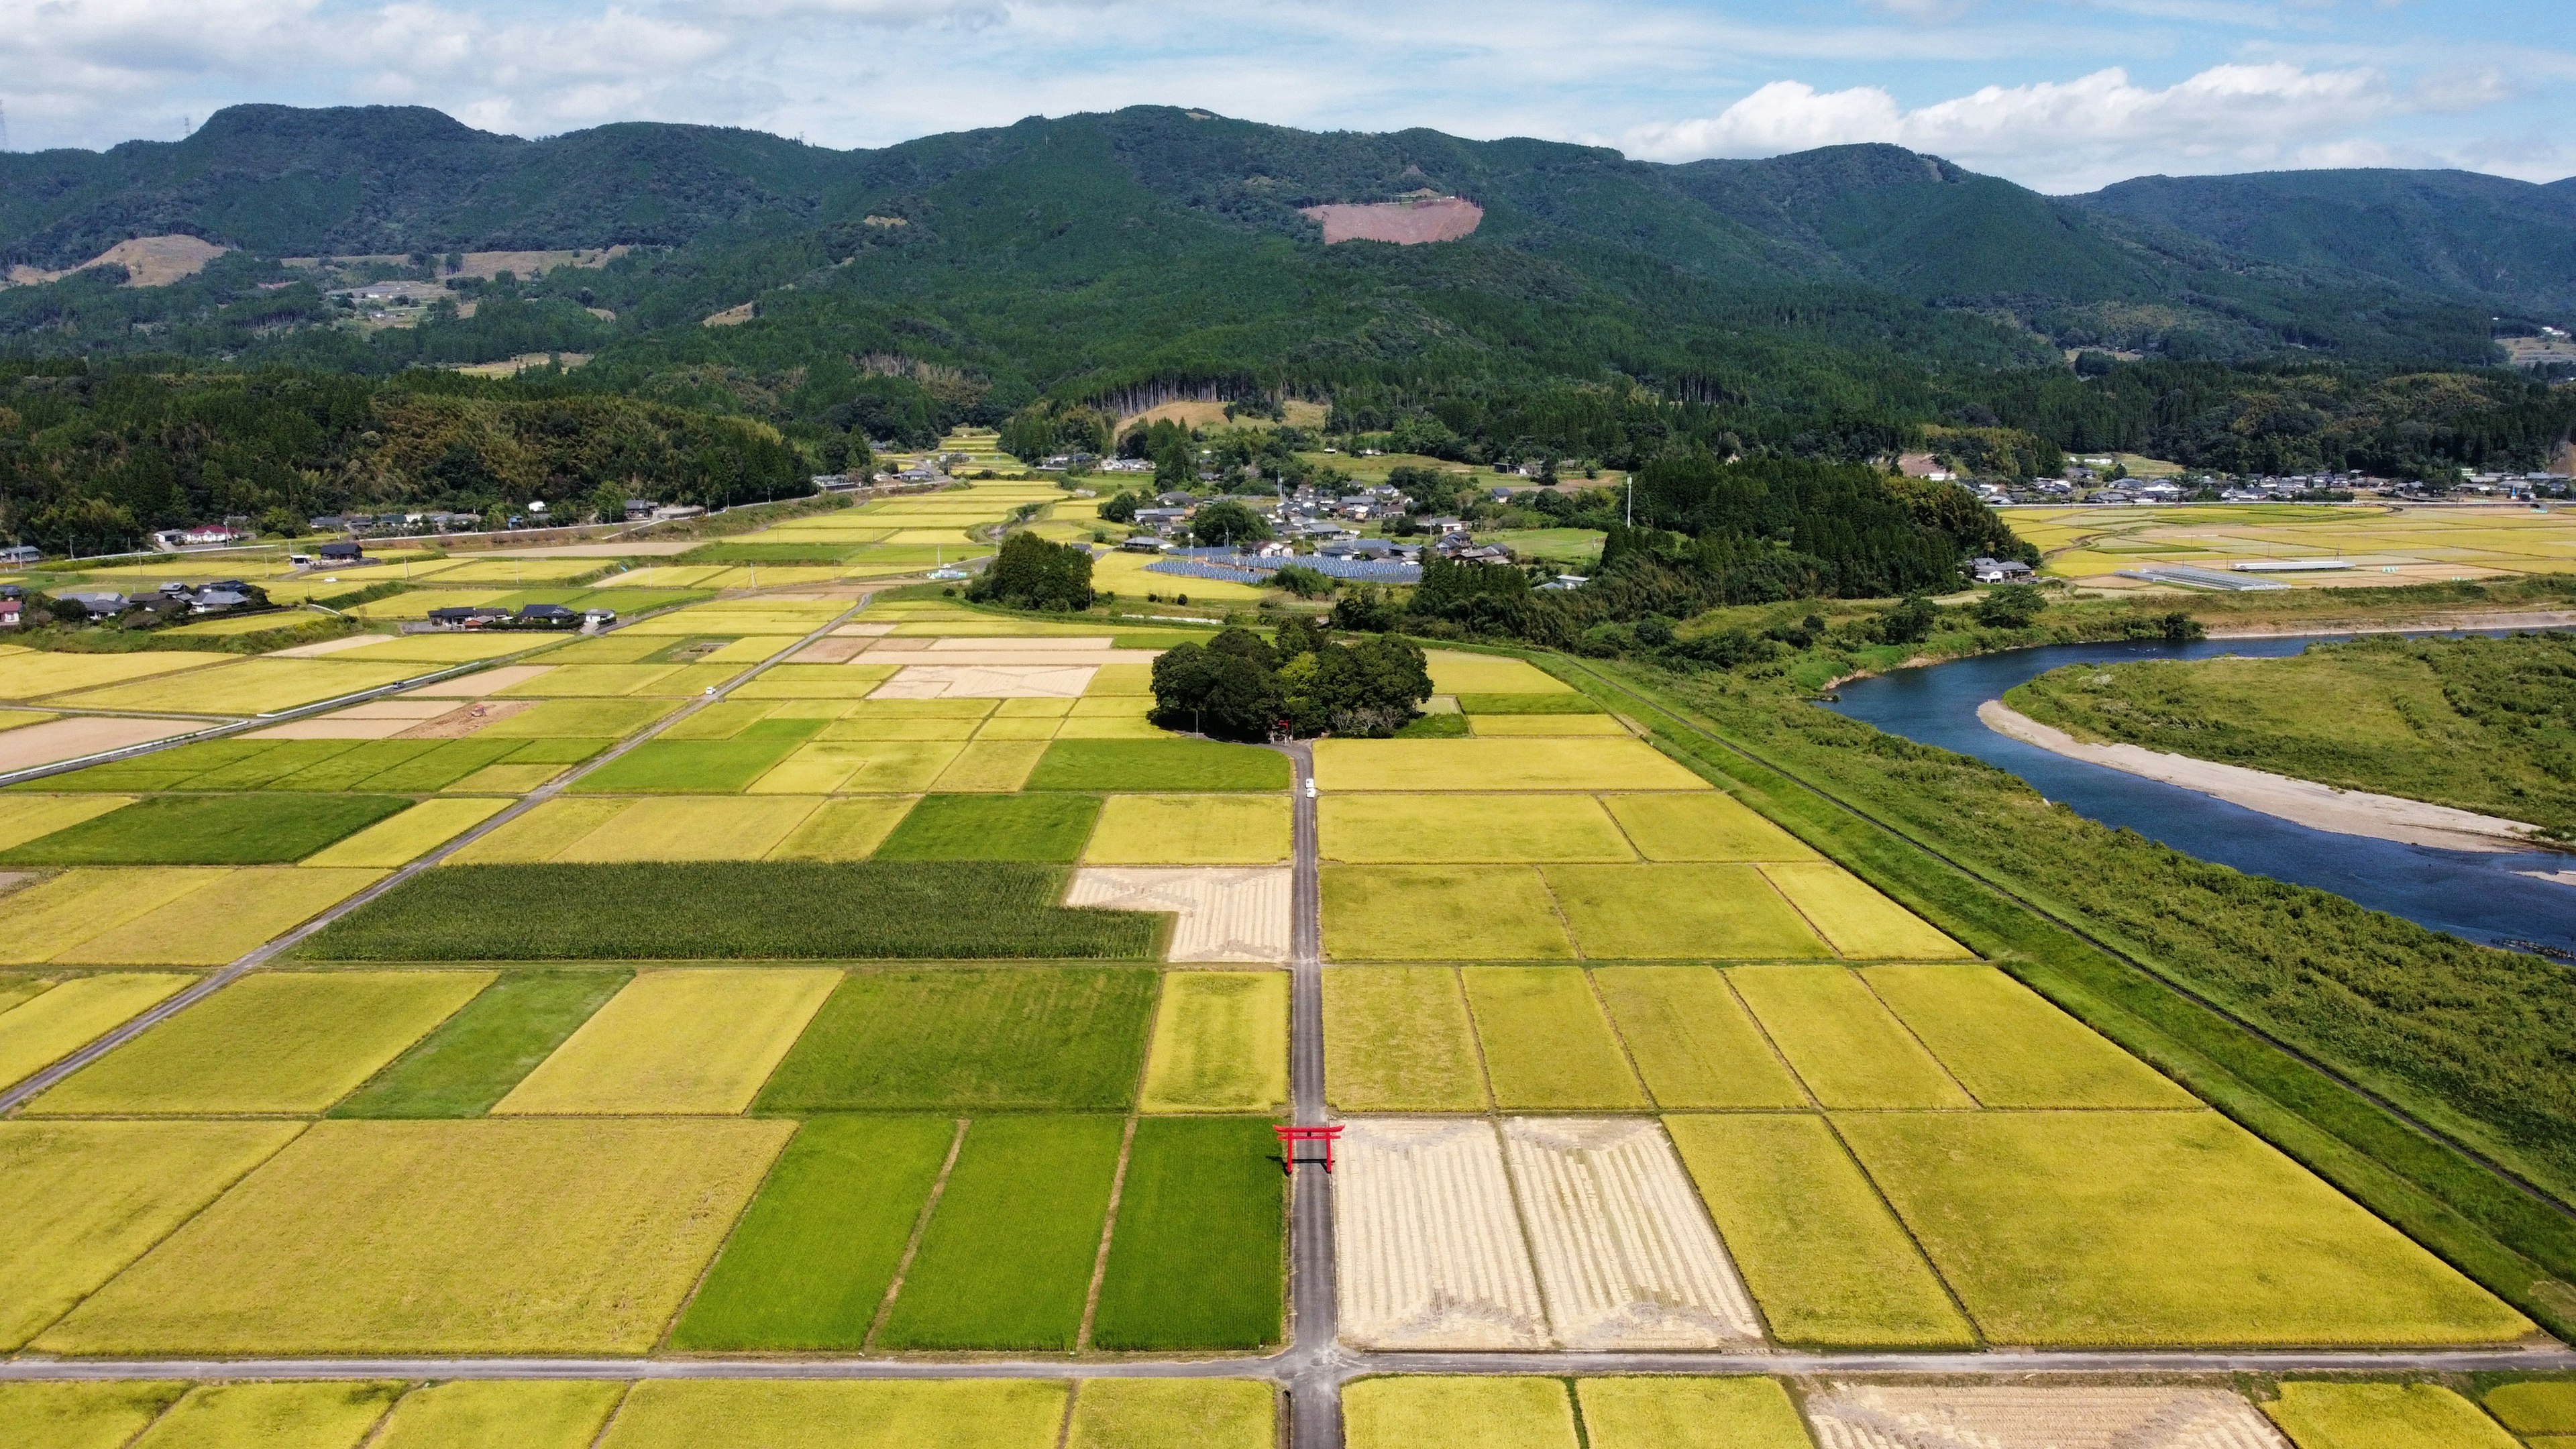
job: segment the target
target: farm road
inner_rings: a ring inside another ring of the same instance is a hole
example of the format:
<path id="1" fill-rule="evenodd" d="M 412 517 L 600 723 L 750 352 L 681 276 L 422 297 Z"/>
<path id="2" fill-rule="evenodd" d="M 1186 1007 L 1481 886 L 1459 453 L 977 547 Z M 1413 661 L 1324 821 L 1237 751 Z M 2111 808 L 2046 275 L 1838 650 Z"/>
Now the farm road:
<path id="1" fill-rule="evenodd" d="M 440 863 L 459 850 L 556 797 L 579 780 L 710 705 L 724 700 L 737 688 L 844 623 L 866 603 L 867 594 L 790 649 L 774 655 L 546 785 L 522 797 L 513 805 L 285 934 L 262 945 L 1 1094 L 1 1118 L 110 1051 L 286 952 L 322 929 Z M 387 689 L 412 688 L 421 681 L 414 680 Z M 326 702 L 328 707 L 341 707 L 348 699 Z M 436 677 L 470 672 L 462 668 Z"/>

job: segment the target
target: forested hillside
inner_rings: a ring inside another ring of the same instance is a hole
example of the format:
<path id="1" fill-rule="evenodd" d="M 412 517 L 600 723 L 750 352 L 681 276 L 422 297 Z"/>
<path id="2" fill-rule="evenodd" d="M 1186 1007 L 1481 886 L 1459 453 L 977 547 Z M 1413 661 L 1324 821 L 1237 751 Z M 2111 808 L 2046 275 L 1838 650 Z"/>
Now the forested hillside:
<path id="1" fill-rule="evenodd" d="M 1322 402 L 1344 440 L 1477 463 L 1550 457 L 1633 467 L 1679 447 L 1721 457 L 1866 461 L 1943 438 L 1970 439 L 2002 476 L 2050 468 L 2064 449 L 2137 451 L 2228 472 L 2360 467 L 2406 477 L 2539 465 L 2576 424 L 2576 394 L 2497 369 L 2490 317 L 2508 295 L 2541 321 L 2576 277 L 2533 227 L 2401 221 L 2403 259 L 2323 202 L 2302 214 L 2243 177 L 2234 211 L 2135 191 L 2063 201 L 1891 146 L 1847 146 L 1760 161 L 1637 163 L 1606 149 L 1412 132 L 1317 135 L 1158 106 L 1048 120 L 843 153 L 749 132 L 638 123 L 531 141 L 475 131 L 431 110 L 225 110 L 184 142 L 0 157 L 0 264 L 62 268 L 134 234 L 185 232 L 235 248 L 172 286 L 132 287 L 114 266 L 0 291 L 0 356 L 158 377 L 173 396 L 223 391 L 214 372 L 410 379 L 418 369 L 571 353 L 571 371 L 485 389 L 487 405 L 582 396 L 742 420 L 824 469 L 853 433 L 920 447 L 957 424 L 999 426 L 1072 408 L 1127 412 L 1170 397 Z M 1462 194 L 1483 208 L 1473 234 L 1437 245 L 1326 244 L 1300 207 L 1418 195 Z M 45 446 L 57 488 L 104 489 L 160 517 L 117 469 Z M 460 268 L 463 252 L 628 247 L 607 264 Z M 407 281 L 440 299 L 399 318 L 367 317 L 344 293 L 368 281 Z M 2564 191 L 2472 178 L 2495 216 Z M 449 487 L 407 472 L 398 486 L 429 496 Z M 383 396 L 427 396 L 437 385 L 404 381 Z"/>

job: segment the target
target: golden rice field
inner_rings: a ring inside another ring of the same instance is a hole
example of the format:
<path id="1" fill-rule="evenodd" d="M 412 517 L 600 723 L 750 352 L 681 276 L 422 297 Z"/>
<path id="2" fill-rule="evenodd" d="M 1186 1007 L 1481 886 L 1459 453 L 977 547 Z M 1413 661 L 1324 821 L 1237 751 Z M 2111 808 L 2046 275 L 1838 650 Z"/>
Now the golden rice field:
<path id="1" fill-rule="evenodd" d="M 2138 588 L 2143 582 L 2118 578 L 2118 571 L 2171 563 L 2226 570 L 2238 563 L 2338 559 L 2352 564 L 2348 570 L 2278 573 L 2276 581 L 2302 587 L 2367 586 L 2564 572 L 2576 568 L 2576 511 L 2561 506 L 2541 512 L 2526 505 L 2203 505 L 2156 507 L 2010 509 L 2004 517 L 2017 534 L 2044 551 L 2043 572 L 2101 587 Z"/>

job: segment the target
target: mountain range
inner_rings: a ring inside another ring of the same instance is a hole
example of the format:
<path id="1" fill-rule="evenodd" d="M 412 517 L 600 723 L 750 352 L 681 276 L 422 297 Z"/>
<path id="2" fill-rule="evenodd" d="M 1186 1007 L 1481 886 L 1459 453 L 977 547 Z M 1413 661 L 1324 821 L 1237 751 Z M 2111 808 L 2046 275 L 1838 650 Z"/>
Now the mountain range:
<path id="1" fill-rule="evenodd" d="M 1329 397 L 1351 428 L 1425 420 L 1410 445 L 1431 448 L 1441 433 L 1600 455 L 1671 431 L 1653 398 L 1710 409 L 1692 434 L 1791 452 L 1877 454 L 1926 425 L 2022 428 L 2072 448 L 2132 447 L 2153 436 L 2249 466 L 2356 455 L 2313 440 L 2349 422 L 2427 457 L 2520 457 L 2550 442 L 2560 402 L 2489 376 L 2468 389 L 2378 385 L 2411 370 L 2492 367 L 2496 335 L 2576 323 L 2576 180 L 2542 186 L 2459 172 L 2347 171 L 2140 180 L 2057 198 L 1891 145 L 1840 146 L 1757 161 L 1640 162 L 1603 148 L 1521 139 L 1470 141 L 1429 130 L 1317 134 L 1174 107 L 1135 107 L 840 151 L 746 130 L 632 122 L 533 141 L 476 130 L 427 108 L 222 110 L 185 141 L 0 156 L 0 268 L 73 269 L 132 237 L 190 236 L 233 249 L 174 286 L 125 286 L 112 266 L 0 291 L 0 359 L 139 354 L 368 373 L 568 351 L 588 358 L 576 386 L 763 418 L 804 438 L 865 426 L 880 438 L 1043 407 L 1131 405 L 1165 395 Z M 336 281 L 408 278 L 454 295 L 415 326 L 359 326 L 323 294 Z M 1436 244 L 1327 243 L 1315 216 L 1446 198 Z M 449 253 L 598 249 L 627 248 L 606 264 L 481 279 L 441 265 Z M 2284 401 L 2270 376 L 2357 370 Z M 283 258 L 359 258 L 325 273 Z M 2501 430 L 2459 418 L 2518 408 Z"/>

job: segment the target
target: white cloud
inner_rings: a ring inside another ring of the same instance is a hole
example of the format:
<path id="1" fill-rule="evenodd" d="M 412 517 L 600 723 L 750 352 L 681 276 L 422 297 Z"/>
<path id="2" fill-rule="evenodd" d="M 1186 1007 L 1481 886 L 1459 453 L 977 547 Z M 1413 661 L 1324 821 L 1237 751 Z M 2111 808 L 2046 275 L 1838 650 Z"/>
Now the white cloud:
<path id="1" fill-rule="evenodd" d="M 1658 160 L 1762 156 L 1825 145 L 1880 141 L 1943 155 L 1976 169 L 1998 171 L 2046 189 L 2080 189 L 2152 169 L 2219 170 L 2302 164 L 2309 147 L 2359 144 L 2350 133 L 2405 106 L 2378 72 L 2367 69 L 2311 71 L 2287 63 L 2218 65 L 2162 89 L 2138 86 L 2122 68 L 2105 69 L 2072 81 L 1985 87 L 1967 95 L 1907 111 L 1885 89 L 1865 86 L 1824 93 L 1795 80 L 1769 82 L 1714 117 L 1639 126 L 1626 137 L 1629 153 Z"/>

